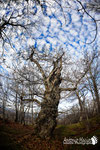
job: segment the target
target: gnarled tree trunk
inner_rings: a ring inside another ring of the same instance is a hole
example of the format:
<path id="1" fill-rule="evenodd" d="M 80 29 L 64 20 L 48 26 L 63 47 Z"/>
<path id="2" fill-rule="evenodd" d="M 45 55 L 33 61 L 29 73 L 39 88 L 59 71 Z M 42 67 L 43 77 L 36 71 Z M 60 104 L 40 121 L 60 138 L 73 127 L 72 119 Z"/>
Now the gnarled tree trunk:
<path id="1" fill-rule="evenodd" d="M 57 62 L 56 60 L 56 62 L 53 69 L 50 74 L 45 80 L 45 88 L 44 99 L 42 103 L 41 104 L 41 110 L 36 120 L 35 126 L 34 129 L 34 134 L 35 134 L 40 137 L 42 138 L 46 138 L 51 136 L 56 126 L 56 120 L 58 113 L 58 106 L 60 98 L 60 91 L 59 87 L 61 82 L 61 70 L 62 66 L 60 65 L 59 67 L 59 61 Z"/>

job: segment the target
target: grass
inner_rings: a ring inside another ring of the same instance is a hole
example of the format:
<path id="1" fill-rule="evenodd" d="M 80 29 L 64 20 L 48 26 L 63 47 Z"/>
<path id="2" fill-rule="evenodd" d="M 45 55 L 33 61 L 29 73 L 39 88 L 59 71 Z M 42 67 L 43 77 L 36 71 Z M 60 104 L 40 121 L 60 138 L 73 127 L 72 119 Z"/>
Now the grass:
<path id="1" fill-rule="evenodd" d="M 1 119 L 0 124 L 0 150 L 5 150 L 3 149 L 10 150 L 93 150 L 98 150 L 100 146 L 100 116 L 96 116 L 95 118 L 89 119 L 89 121 L 88 123 L 90 127 L 90 129 L 87 133 L 86 126 L 87 122 L 75 123 L 76 124 L 66 125 L 58 125 L 55 130 L 53 137 L 50 141 L 50 139 L 42 140 L 31 135 L 33 128 L 32 126 L 24 126 L 19 124 L 8 122 L 4 124 Z M 78 138 L 78 139 L 83 137 L 84 139 L 88 139 L 92 137 L 95 136 L 98 138 L 98 143 L 95 145 L 89 145 L 67 144 L 67 145 L 62 143 L 65 137 L 68 139 L 70 138 L 74 138 L 72 139 Z"/>
<path id="2" fill-rule="evenodd" d="M 97 116 L 95 117 L 91 119 L 90 118 L 88 123 L 90 128 L 88 132 L 87 133 L 86 126 L 87 122 L 76 123 L 71 125 L 66 125 L 68 126 L 61 125 L 57 126 L 56 130 L 55 131 L 55 135 L 59 137 L 59 139 L 63 140 L 65 136 L 67 139 L 71 138 L 75 139 L 78 138 L 78 139 L 83 137 L 85 139 L 89 139 L 93 137 L 94 136 L 96 136 L 98 140 L 98 143 L 95 145 L 76 145 L 78 144 L 74 145 L 76 144 L 70 145 L 64 145 L 64 150 L 98 150 L 100 147 L 100 116 Z"/>

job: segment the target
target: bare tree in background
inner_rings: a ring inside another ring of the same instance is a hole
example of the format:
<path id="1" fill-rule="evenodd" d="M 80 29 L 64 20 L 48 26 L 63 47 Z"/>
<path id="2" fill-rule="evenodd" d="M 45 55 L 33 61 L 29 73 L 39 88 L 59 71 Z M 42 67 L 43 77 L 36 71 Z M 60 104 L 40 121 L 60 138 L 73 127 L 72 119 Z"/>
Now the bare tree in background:
<path id="1" fill-rule="evenodd" d="M 89 85 L 89 88 L 88 87 L 87 85 L 87 89 L 89 89 L 89 90 L 90 91 L 94 101 L 96 102 L 98 110 L 98 113 L 100 113 L 100 97 L 99 92 L 100 86 L 99 82 L 100 84 L 100 66 L 99 68 L 100 64 L 100 56 L 98 52 L 94 51 L 92 55 L 92 56 L 87 55 L 87 57 L 85 57 L 85 61 L 87 62 L 87 66 L 89 69 L 87 76 L 87 80 Z M 90 66 L 89 65 L 89 61 L 92 60 L 92 62 Z"/>

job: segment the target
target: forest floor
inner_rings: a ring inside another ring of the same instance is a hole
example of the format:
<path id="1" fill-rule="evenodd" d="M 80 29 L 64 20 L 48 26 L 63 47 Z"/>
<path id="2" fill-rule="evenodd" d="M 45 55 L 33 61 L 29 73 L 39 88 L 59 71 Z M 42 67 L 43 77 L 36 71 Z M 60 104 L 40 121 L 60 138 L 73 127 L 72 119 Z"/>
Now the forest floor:
<path id="1" fill-rule="evenodd" d="M 89 131 L 86 130 L 86 128 L 87 122 L 81 123 L 77 123 L 69 125 L 58 125 L 56 128 L 53 136 L 52 139 L 42 140 L 31 135 L 33 130 L 33 127 L 31 126 L 18 124 L 13 122 L 7 121 L 4 123 L 1 118 L 0 121 L 0 150 L 99 150 L 100 146 L 100 116 L 98 116 L 91 119 L 90 118 L 88 123 L 90 127 Z M 91 137 L 96 136 L 97 144 L 94 145 L 90 144 L 65 144 L 63 143 L 65 136 L 66 138 L 67 139 L 77 139 L 82 138 L 87 140 L 93 138 Z"/>

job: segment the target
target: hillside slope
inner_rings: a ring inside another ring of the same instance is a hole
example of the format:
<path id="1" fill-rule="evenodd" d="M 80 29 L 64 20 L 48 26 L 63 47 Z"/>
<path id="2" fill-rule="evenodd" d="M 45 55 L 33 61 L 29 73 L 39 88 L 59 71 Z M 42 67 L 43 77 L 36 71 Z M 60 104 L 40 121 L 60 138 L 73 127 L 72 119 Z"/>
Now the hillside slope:
<path id="1" fill-rule="evenodd" d="M 54 134 L 52 138 L 53 139 L 42 140 L 31 135 L 33 130 L 33 127 L 31 126 L 25 126 L 11 122 L 7 121 L 4 124 L 2 120 L 0 120 L 0 149 L 2 150 L 6 149 L 4 150 L 98 150 L 100 146 L 100 116 L 97 116 L 89 120 L 88 125 L 89 123 L 89 131 L 86 130 L 86 128 L 87 122 L 82 123 L 78 123 L 70 125 L 60 125 L 56 127 Z M 97 141 L 98 142 L 94 145 L 90 144 L 89 145 L 85 144 L 63 144 L 64 139 L 66 136 L 66 139 L 77 139 L 82 138 L 87 140 L 93 138 L 91 137 L 95 136 Z"/>

